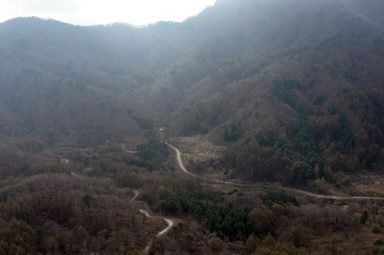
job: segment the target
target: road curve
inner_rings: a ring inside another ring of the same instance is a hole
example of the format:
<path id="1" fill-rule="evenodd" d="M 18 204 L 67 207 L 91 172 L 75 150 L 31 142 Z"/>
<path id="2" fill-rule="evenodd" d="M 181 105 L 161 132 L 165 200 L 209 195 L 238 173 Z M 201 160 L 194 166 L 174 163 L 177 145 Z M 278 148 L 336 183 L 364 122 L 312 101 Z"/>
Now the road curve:
<path id="1" fill-rule="evenodd" d="M 182 161 L 181 156 L 181 152 L 174 146 L 166 142 L 164 143 L 169 146 L 171 148 L 176 152 L 176 156 L 178 164 L 181 170 L 187 174 L 193 177 L 200 178 L 200 177 L 195 174 L 192 173 L 187 170 Z"/>
<path id="2" fill-rule="evenodd" d="M 167 223 L 167 227 L 166 228 L 162 230 L 157 233 L 157 237 L 159 237 L 166 234 L 174 225 L 174 223 L 171 219 L 163 218 L 162 219 Z M 138 210 L 148 218 L 152 218 L 152 217 L 146 210 L 140 209 Z"/>
<path id="3" fill-rule="evenodd" d="M 170 231 L 174 225 L 174 224 L 173 220 L 166 218 L 160 217 L 167 223 L 167 227 L 157 233 L 156 237 L 159 237 L 164 235 Z M 149 254 L 153 241 L 152 239 L 146 246 L 143 251 L 143 254 Z M 131 202 L 136 200 L 139 195 L 140 195 L 140 191 L 136 190 L 132 190 L 134 194 L 134 195 L 130 200 Z M 139 209 L 139 212 L 146 216 L 148 218 L 152 218 L 152 216 L 147 211 L 143 209 Z"/>
<path id="4" fill-rule="evenodd" d="M 164 230 L 160 231 L 157 235 L 158 237 L 164 235 L 174 226 L 174 222 L 170 219 L 164 218 L 163 219 L 168 225 Z"/>
<path id="5" fill-rule="evenodd" d="M 214 183 L 234 186 L 245 187 L 252 187 L 265 188 L 269 185 L 257 184 L 244 184 L 231 182 L 227 181 L 213 180 L 201 177 L 188 171 L 188 170 L 184 165 L 181 158 L 181 153 L 178 148 L 172 145 L 167 142 L 164 143 L 175 151 L 178 164 L 181 170 L 185 173 L 193 177 L 198 178 L 202 180 L 210 183 Z M 357 196 L 347 196 L 327 195 L 323 195 L 310 192 L 298 189 L 283 187 L 279 187 L 283 190 L 311 197 L 323 199 L 338 200 L 371 200 L 384 201 L 384 197 Z"/>
<path id="6" fill-rule="evenodd" d="M 140 194 L 141 193 L 137 190 L 133 190 L 131 191 L 135 194 L 134 195 L 130 200 L 131 201 L 135 201 Z"/>
<path id="7" fill-rule="evenodd" d="M 231 185 L 236 186 L 247 186 L 252 187 L 255 185 L 239 184 L 235 183 L 226 181 L 217 180 L 213 180 L 202 177 L 192 173 L 186 169 L 181 158 L 181 153 L 178 148 L 166 142 L 164 143 L 174 150 L 176 154 L 176 158 L 179 166 L 182 171 L 187 174 L 193 177 L 203 180 L 207 182 L 214 183 Z"/>

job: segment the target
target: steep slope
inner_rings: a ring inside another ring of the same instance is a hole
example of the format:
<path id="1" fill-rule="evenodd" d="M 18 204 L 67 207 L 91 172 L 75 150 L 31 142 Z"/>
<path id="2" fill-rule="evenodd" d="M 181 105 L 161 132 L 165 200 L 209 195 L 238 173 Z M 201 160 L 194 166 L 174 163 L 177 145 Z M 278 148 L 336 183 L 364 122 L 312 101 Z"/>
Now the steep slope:
<path id="1" fill-rule="evenodd" d="M 109 36 L 102 36 L 105 28 L 85 28 L 73 26 L 54 21 L 47 21 L 34 18 L 12 20 L 0 25 L 0 54 L 3 60 L 1 64 L 2 74 L 0 78 L 1 101 L 0 106 L 3 123 L 0 134 L 3 138 L 12 137 L 36 137 L 49 144 L 65 143 L 69 144 L 74 143 L 84 146 L 101 143 L 106 139 L 127 140 L 135 145 L 135 141 L 143 141 L 144 134 L 143 129 L 150 128 L 151 121 L 147 121 L 145 111 L 133 98 L 129 90 L 140 84 L 146 75 L 140 74 L 140 65 L 124 60 L 125 53 L 112 52 L 114 45 L 107 47 L 106 39 L 100 40 Z M 130 31 L 130 27 L 125 28 Z"/>
<path id="2" fill-rule="evenodd" d="M 334 171 L 355 171 L 363 169 L 381 169 L 383 156 L 383 89 L 384 79 L 381 69 L 384 51 L 383 34 L 378 10 L 384 10 L 384 4 L 379 1 L 370 1 L 365 6 L 359 1 L 311 1 L 291 0 L 287 1 L 219 1 L 214 8 L 208 10 L 199 17 L 186 23 L 201 32 L 188 56 L 171 67 L 168 74 L 152 86 L 150 97 L 156 109 L 163 109 L 171 134 L 182 135 L 206 134 L 217 143 L 226 142 L 233 150 L 229 151 L 222 166 L 235 176 L 242 176 L 249 180 L 276 180 L 291 184 L 301 184 L 313 179 L 325 177 L 330 181 L 335 181 Z M 205 22 L 203 26 L 199 21 L 200 17 Z M 170 115 L 170 109 L 178 109 Z"/>
<path id="3" fill-rule="evenodd" d="M 107 26 L 78 27 L 54 21 L 31 18 L 13 20 L 0 24 L 0 50 L 2 75 L 0 79 L 1 100 L 0 105 L 1 118 L 4 124 L 0 130 L 3 140 L 12 137 L 36 137 L 48 144 L 76 143 L 83 146 L 101 143 L 107 139 L 127 142 L 133 146 L 150 134 L 153 126 L 168 126 L 169 136 L 205 134 L 214 142 L 224 144 L 230 148 L 222 166 L 235 175 L 245 176 L 249 179 L 287 180 L 291 183 L 299 183 L 326 176 L 331 181 L 333 171 L 343 170 L 352 171 L 365 168 L 380 168 L 384 138 L 383 106 L 384 92 L 382 88 L 384 80 L 381 70 L 384 48 L 381 12 L 384 8 L 382 1 L 339 0 L 335 1 L 275 0 L 219 0 L 214 6 L 182 23 L 161 22 L 141 29 L 119 24 Z M 270 169 L 261 165 L 269 165 L 270 160 L 280 163 Z M 262 161 L 256 165 L 254 157 Z"/>
<path id="4" fill-rule="evenodd" d="M 257 83 L 256 79 L 264 79 L 265 74 L 269 74 L 271 79 L 282 76 L 296 78 L 300 80 L 314 80 L 317 75 L 322 79 L 326 79 L 321 72 L 330 73 L 325 66 L 335 61 L 340 61 L 347 81 L 353 81 L 356 77 L 368 79 L 375 75 L 365 75 L 356 73 L 358 66 L 353 66 L 358 62 L 371 68 L 377 68 L 373 72 L 378 73 L 379 49 L 381 31 L 369 22 L 364 22 L 357 16 L 342 6 L 334 6 L 333 2 L 323 1 L 314 2 L 302 1 L 285 1 L 281 4 L 277 1 L 268 2 L 262 1 L 244 1 L 238 2 L 222 1 L 228 12 L 220 12 L 224 17 L 211 14 L 217 19 L 203 24 L 206 31 L 215 31 L 208 34 L 199 34 L 197 46 L 191 53 L 192 57 L 179 62 L 173 66 L 168 77 L 159 81 L 159 90 L 154 98 L 159 98 L 159 107 L 170 95 L 161 96 L 166 91 L 177 93 L 174 97 L 181 98 L 185 95 L 184 105 L 179 108 L 184 108 L 196 100 L 203 101 L 210 97 L 214 98 L 224 90 L 230 97 L 249 94 L 250 90 L 260 90 L 260 87 L 246 88 L 242 92 L 228 93 L 226 86 L 240 82 Z M 238 13 L 242 13 L 245 18 L 236 20 Z M 170 102 L 174 103 L 180 101 L 171 98 Z M 243 107 L 231 107 L 237 111 Z M 376 42 L 376 48 L 370 47 Z M 225 8 L 218 2 L 218 7 Z M 251 100 L 240 100 L 245 103 Z M 310 70 L 321 68 L 323 70 Z M 193 19 L 188 22 L 193 24 Z M 179 118 L 175 122 L 180 123 Z M 231 39 L 236 37 L 237 41 Z"/>

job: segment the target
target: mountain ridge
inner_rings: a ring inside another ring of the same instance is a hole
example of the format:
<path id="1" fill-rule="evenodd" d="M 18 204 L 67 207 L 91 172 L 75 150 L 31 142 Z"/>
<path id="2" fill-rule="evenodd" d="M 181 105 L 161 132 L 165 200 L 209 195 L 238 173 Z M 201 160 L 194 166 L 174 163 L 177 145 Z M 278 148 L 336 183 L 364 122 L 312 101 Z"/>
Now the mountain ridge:
<path id="1" fill-rule="evenodd" d="M 24 129 L 18 132 L 56 143 L 64 142 L 66 136 L 82 139 L 84 132 L 90 134 L 89 140 L 101 143 L 106 140 L 125 141 L 143 141 L 149 137 L 153 126 L 167 126 L 170 136 L 206 134 L 208 139 L 231 148 L 258 135 L 272 130 L 288 141 L 294 151 L 300 153 L 294 138 L 290 132 L 290 124 L 304 115 L 313 130 L 315 123 L 324 122 L 325 127 L 337 128 L 337 119 L 347 118 L 351 130 L 359 144 L 352 153 L 361 156 L 370 144 L 383 145 L 383 125 L 380 120 L 382 106 L 380 102 L 382 77 L 380 69 L 383 49 L 382 30 L 377 25 L 381 20 L 378 10 L 384 7 L 379 0 L 370 0 L 368 6 L 357 0 L 319 1 L 290 0 L 286 1 L 235 1 L 224 0 L 181 23 L 162 22 L 142 28 L 120 25 L 81 27 L 50 20 L 23 18 L 0 24 L 0 53 L 7 61 L 0 64 L 5 74 L 1 77 L 0 84 L 4 97 L 1 108 L 9 124 L 8 131 L 20 121 L 33 122 L 29 117 L 48 108 L 45 114 L 38 116 L 29 133 Z M 339 139 L 331 129 L 318 134 L 314 142 L 319 149 L 319 157 L 328 160 L 326 140 Z M 18 84 L 23 91 L 11 88 L 8 84 Z M 81 101 L 91 102 L 92 107 L 83 107 Z M 52 140 L 50 130 L 60 130 Z M 35 102 L 41 102 L 40 108 L 30 108 Z M 19 102 L 29 102 L 21 110 Z M 57 100 L 51 101 L 49 97 L 56 93 Z M 35 95 L 34 102 L 28 99 L 28 95 Z M 73 92 L 57 93 L 69 89 Z M 345 153 L 345 149 L 338 148 L 341 153 Z M 70 93 L 82 95 L 71 97 Z M 364 118 L 368 111 L 370 118 Z M 82 125 L 74 125 L 82 120 Z M 13 98 L 13 102 L 4 98 Z"/>

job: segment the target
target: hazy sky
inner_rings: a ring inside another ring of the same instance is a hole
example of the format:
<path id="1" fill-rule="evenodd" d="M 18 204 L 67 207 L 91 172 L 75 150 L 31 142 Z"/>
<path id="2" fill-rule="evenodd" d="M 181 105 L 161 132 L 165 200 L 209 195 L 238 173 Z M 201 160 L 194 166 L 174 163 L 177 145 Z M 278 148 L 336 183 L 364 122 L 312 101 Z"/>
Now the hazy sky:
<path id="1" fill-rule="evenodd" d="M 166 21 L 181 21 L 200 12 L 206 7 L 214 4 L 215 0 L 0 0 L 0 22 L 17 17 L 24 17 L 35 16 L 43 18 L 51 18 L 69 23 L 81 25 L 102 24 L 107 24 L 117 22 L 129 23 L 135 25 L 142 25 L 156 22 L 161 20 Z"/>

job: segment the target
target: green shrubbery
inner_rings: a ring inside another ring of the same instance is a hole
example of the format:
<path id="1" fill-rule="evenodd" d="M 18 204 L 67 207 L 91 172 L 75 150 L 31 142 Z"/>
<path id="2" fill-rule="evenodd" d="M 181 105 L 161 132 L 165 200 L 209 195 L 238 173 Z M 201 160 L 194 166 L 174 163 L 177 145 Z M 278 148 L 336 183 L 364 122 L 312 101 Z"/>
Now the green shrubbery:
<path id="1" fill-rule="evenodd" d="M 194 215 L 196 217 L 205 221 L 210 231 L 217 232 L 221 236 L 227 236 L 233 239 L 248 236 L 252 231 L 252 227 L 250 224 L 248 217 L 248 211 L 244 209 L 240 209 L 235 207 L 231 204 L 225 202 L 221 194 L 216 192 L 194 192 L 182 195 L 170 196 L 163 200 L 160 204 L 162 212 L 166 214 L 175 214 L 186 213 Z"/>
<path id="2" fill-rule="evenodd" d="M 295 197 L 292 196 L 283 191 L 281 191 L 267 190 L 264 196 L 261 197 L 263 201 L 266 206 L 271 207 L 275 204 L 279 204 L 285 206 L 291 205 L 298 206 L 299 206 L 299 204 Z"/>
<path id="3" fill-rule="evenodd" d="M 382 232 L 382 229 L 380 225 L 376 223 L 373 223 L 371 226 L 371 230 L 372 232 L 377 234 Z"/>
<path id="4" fill-rule="evenodd" d="M 154 139 L 153 139 L 144 144 L 139 145 L 137 148 L 140 159 L 139 161 L 132 161 L 132 163 L 139 166 L 147 169 L 150 171 L 165 169 L 164 168 L 161 163 L 164 162 L 168 155 L 168 146 L 164 143 Z"/>
<path id="5" fill-rule="evenodd" d="M 265 133 L 259 133 L 255 135 L 254 139 L 249 139 L 239 147 L 229 151 L 224 160 L 226 164 L 235 169 L 242 169 L 234 173 L 240 174 L 248 179 L 255 180 L 279 181 L 289 184 L 303 184 L 316 179 L 324 177 L 329 181 L 335 182 L 332 171 L 354 171 L 362 164 L 371 167 L 381 156 L 381 152 L 378 146 L 373 144 L 363 152 L 355 150 L 356 139 L 348 123 L 347 116 L 340 114 L 337 116 L 331 116 L 329 120 L 325 118 L 316 119 L 312 118 L 311 121 L 304 115 L 300 115 L 294 120 L 290 124 L 286 131 L 285 137 L 279 132 L 270 131 Z M 330 155 L 324 154 L 324 138 L 329 143 L 330 149 L 337 151 Z M 323 143 L 323 152 L 319 148 L 320 143 Z M 348 149 L 349 155 L 345 154 Z M 235 162 L 238 160 L 242 162 Z"/>

